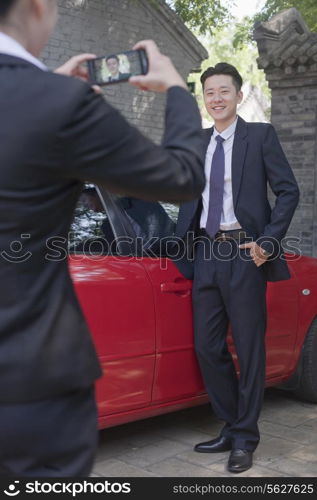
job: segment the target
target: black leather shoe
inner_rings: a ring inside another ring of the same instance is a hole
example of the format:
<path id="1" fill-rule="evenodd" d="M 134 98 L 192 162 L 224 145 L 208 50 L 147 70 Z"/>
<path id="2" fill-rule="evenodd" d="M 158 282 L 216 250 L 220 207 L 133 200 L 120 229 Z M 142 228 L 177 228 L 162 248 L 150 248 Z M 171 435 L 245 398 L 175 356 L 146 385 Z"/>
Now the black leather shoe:
<path id="1" fill-rule="evenodd" d="M 245 471 L 252 467 L 252 460 L 253 452 L 248 450 L 240 449 L 232 449 L 228 462 L 228 471 L 234 473 L 240 473 Z"/>
<path id="2" fill-rule="evenodd" d="M 217 438 L 209 441 L 200 443 L 198 444 L 194 447 L 194 451 L 204 453 L 215 453 L 224 452 L 230 450 L 231 450 L 232 446 L 231 440 L 225 437 L 221 436 Z"/>

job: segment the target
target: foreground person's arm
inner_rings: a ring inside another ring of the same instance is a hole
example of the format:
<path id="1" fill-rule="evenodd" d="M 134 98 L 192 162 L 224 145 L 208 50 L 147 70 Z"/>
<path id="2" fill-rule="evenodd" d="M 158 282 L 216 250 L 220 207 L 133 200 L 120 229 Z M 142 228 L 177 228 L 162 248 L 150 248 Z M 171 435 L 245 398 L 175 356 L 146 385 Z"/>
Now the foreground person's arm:
<path id="1" fill-rule="evenodd" d="M 139 88 L 167 93 L 165 132 L 162 145 L 158 146 L 144 136 L 124 119 L 121 114 L 85 85 L 76 85 L 78 103 L 69 121 L 61 131 L 57 139 L 61 142 L 63 151 L 67 153 L 62 166 L 65 176 L 104 185 L 109 190 L 146 199 L 156 199 L 172 201 L 181 201 L 199 197 L 204 185 L 204 175 L 203 166 L 204 160 L 200 114 L 195 100 L 189 93 L 185 83 L 174 67 L 169 58 L 160 54 L 154 42 L 147 41 L 139 43 L 136 48 L 144 47 L 147 51 L 149 59 L 149 73 L 145 76 L 131 78 L 131 83 Z"/>

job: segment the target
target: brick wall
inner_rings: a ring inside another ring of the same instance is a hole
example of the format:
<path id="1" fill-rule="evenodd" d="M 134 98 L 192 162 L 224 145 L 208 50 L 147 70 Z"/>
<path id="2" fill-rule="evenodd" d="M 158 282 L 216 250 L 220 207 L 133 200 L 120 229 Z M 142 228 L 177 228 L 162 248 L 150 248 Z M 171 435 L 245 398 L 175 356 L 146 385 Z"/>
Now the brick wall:
<path id="1" fill-rule="evenodd" d="M 300 202 L 292 222 L 288 235 L 298 237 L 300 241 L 300 249 L 303 254 L 317 257 L 317 34 L 309 31 L 300 14 L 296 9 L 292 8 L 275 16 L 266 23 L 261 23 L 255 31 L 255 37 L 257 41 L 260 55 L 258 62 L 260 68 L 264 69 L 272 92 L 272 112 L 271 121 L 277 131 L 283 148 L 292 167 L 300 188 Z"/>
<path id="2" fill-rule="evenodd" d="M 299 206 L 295 214 L 290 230 L 290 234 L 294 234 L 301 238 L 301 249 L 304 254 L 317 256 L 317 225 L 316 180 L 317 170 L 316 165 L 317 87 L 317 80 L 315 87 L 309 87 L 303 79 L 298 86 L 294 87 L 294 81 L 289 82 L 292 86 L 285 88 L 274 88 L 272 92 L 272 122 L 275 126 L 287 157 L 293 169 L 299 185 L 301 195 Z"/>
<path id="3" fill-rule="evenodd" d="M 101 55 L 128 50 L 139 40 L 151 38 L 155 40 L 163 52 L 170 56 L 181 73 L 186 78 L 191 70 L 200 66 L 201 61 L 206 55 L 204 49 L 180 21 L 161 0 L 155 6 L 151 0 L 89 0 L 86 8 L 81 9 L 68 7 L 64 0 L 59 0 L 60 16 L 56 31 L 52 37 L 48 46 L 43 54 L 43 60 L 52 70 L 73 55 L 83 52 L 90 52 Z M 156 142 L 161 141 L 164 119 L 163 113 L 165 99 L 164 95 L 138 91 L 125 82 L 103 88 L 106 99 L 121 111 L 129 121 L 138 126 L 141 131 Z"/>

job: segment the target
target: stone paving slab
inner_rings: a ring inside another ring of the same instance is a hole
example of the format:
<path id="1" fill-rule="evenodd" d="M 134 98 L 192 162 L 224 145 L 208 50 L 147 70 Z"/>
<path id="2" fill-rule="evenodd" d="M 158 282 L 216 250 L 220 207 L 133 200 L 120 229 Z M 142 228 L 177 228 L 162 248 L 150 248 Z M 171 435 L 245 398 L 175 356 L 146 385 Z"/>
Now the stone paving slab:
<path id="1" fill-rule="evenodd" d="M 264 440 L 262 438 L 261 442 L 256 451 L 256 463 L 262 466 L 269 466 L 276 460 L 283 460 L 283 457 L 289 456 L 293 453 L 298 453 L 299 450 L 303 448 L 303 447 L 292 441 L 289 441 L 285 439 L 273 437 L 268 438 L 270 439 Z"/>
<path id="2" fill-rule="evenodd" d="M 295 449 L 292 453 L 289 454 L 289 458 L 292 459 L 294 458 L 298 460 L 307 461 L 316 464 L 316 470 L 317 468 L 317 455 L 316 444 L 311 444 L 313 445 L 305 446 L 299 449 Z M 317 474 L 317 469 L 316 472 Z"/>
<path id="3" fill-rule="evenodd" d="M 229 473 L 226 469 L 229 452 L 218 454 L 201 454 L 193 451 L 194 445 L 198 442 L 211 439 L 219 434 L 222 424 L 215 416 L 208 404 L 104 430 L 100 432 L 100 444 L 92 476 L 103 477 L 276 477 L 317 477 L 317 405 L 300 401 L 291 394 L 277 389 L 266 390 L 259 426 L 261 431 L 261 441 L 254 455 L 254 466 L 243 474 L 236 475 Z"/>
<path id="4" fill-rule="evenodd" d="M 165 439 L 165 440 L 156 441 L 155 443 L 140 447 L 124 453 L 119 455 L 124 462 L 141 467 L 145 468 L 151 465 L 161 461 L 178 453 L 188 448 L 188 445 L 180 443 L 179 442 Z"/>
<path id="5" fill-rule="evenodd" d="M 94 473 L 96 476 L 109 477 L 154 477 L 158 475 L 156 473 L 148 472 L 143 469 L 126 463 L 117 459 L 109 459 L 101 462 L 97 462 L 94 469 Z"/>
<path id="6" fill-rule="evenodd" d="M 295 429 L 282 424 L 278 424 L 272 420 L 270 421 L 263 421 L 259 423 L 260 433 L 265 434 L 272 436 L 281 438 L 293 442 L 301 444 L 308 444 L 312 442 L 317 440 L 317 435 L 312 435 L 312 433 L 307 430 L 303 429 L 299 426 Z"/>
<path id="7" fill-rule="evenodd" d="M 291 459 L 287 457 L 284 457 L 283 460 L 276 460 L 273 465 L 273 462 L 269 469 L 274 468 L 275 471 L 278 471 L 293 477 L 317 477 L 317 463 L 310 463 L 309 461 L 303 460 Z"/>
<path id="8" fill-rule="evenodd" d="M 216 470 L 211 470 L 210 468 L 191 464 L 192 463 L 185 462 L 176 457 L 172 457 L 165 460 L 154 464 L 147 470 L 149 470 L 158 474 L 163 477 L 218 477 L 224 474 L 218 474 Z"/>

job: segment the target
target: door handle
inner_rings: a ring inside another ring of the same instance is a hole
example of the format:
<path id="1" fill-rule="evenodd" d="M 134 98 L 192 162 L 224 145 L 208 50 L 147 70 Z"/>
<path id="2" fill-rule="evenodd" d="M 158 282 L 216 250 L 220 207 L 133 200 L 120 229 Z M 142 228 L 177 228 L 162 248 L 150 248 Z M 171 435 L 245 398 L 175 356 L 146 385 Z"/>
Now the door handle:
<path id="1" fill-rule="evenodd" d="M 169 282 L 161 283 L 161 292 L 164 293 L 183 293 L 190 292 L 192 287 L 191 282 L 191 281 L 187 280 L 189 281 L 173 282 Z"/>

